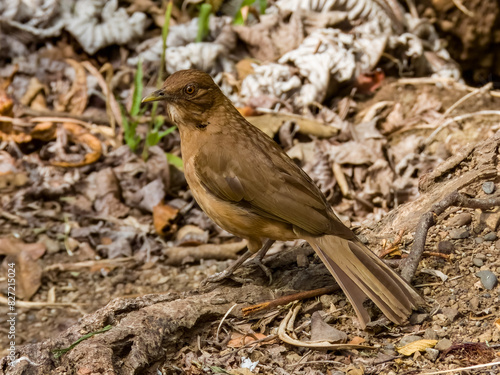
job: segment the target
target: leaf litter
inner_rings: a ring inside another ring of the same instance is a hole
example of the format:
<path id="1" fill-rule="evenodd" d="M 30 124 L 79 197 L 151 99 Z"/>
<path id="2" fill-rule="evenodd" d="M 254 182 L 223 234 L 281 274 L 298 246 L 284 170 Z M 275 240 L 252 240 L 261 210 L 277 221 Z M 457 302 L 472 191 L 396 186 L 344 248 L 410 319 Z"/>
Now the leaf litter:
<path id="1" fill-rule="evenodd" d="M 150 148 L 147 162 L 124 146 L 121 105 L 130 110 L 135 69 L 140 59 L 144 66 L 144 80 L 151 90 L 161 61 L 164 5 L 154 1 L 132 1 L 126 9 L 121 2 L 80 1 L 76 7 L 68 0 L 61 2 L 46 1 L 37 9 L 31 3 L 20 13 L 21 1 L 0 9 L 2 27 L 19 31 L 0 35 L 2 43 L 8 46 L 2 59 L 0 101 L 0 218 L 2 269 L 13 259 L 18 265 L 18 298 L 25 302 L 54 306 L 40 309 L 20 304 L 18 346 L 51 338 L 116 297 L 137 297 L 151 293 L 184 292 L 196 289 L 205 277 L 224 269 L 245 245 L 214 225 L 194 203 L 178 163 L 167 162 L 180 156 L 179 135 L 172 133 Z M 468 146 L 493 136 L 498 130 L 498 93 L 488 88 L 474 91 L 462 83 L 451 83 L 443 78 L 461 76 L 431 23 L 424 23 L 394 1 L 384 7 L 377 1 L 346 1 L 342 8 L 330 1 L 270 1 L 266 13 L 248 12 L 244 25 L 235 25 L 228 15 L 210 16 L 206 41 L 197 44 L 198 24 L 196 5 L 174 6 L 173 21 L 168 34 L 165 67 L 167 73 L 186 68 L 206 69 L 239 108 L 251 114 L 247 118 L 273 138 L 314 178 L 340 217 L 354 228 L 369 228 L 362 233 L 375 251 L 382 248 L 382 238 L 391 242 L 397 234 L 377 233 L 377 221 L 421 195 L 421 176 L 438 171 L 442 163 Z M 221 341 L 216 343 L 212 320 L 193 328 L 166 357 L 164 373 L 274 373 L 278 374 L 383 373 L 444 369 L 493 361 L 500 334 L 498 327 L 498 288 L 488 291 L 474 276 L 480 270 L 500 275 L 498 240 L 484 240 L 489 233 L 498 233 L 499 215 L 460 208 L 450 216 L 469 213 L 472 219 L 455 229 L 440 223 L 429 230 L 427 250 L 439 252 L 443 241 L 454 243 L 450 261 L 434 256 L 426 257 L 417 276 L 419 290 L 436 309 L 415 316 L 409 325 L 371 334 L 360 330 L 344 297 L 336 293 L 305 301 L 302 309 L 276 308 L 253 319 L 232 315 L 222 324 Z M 307 347 L 332 337 L 318 336 L 318 324 L 322 334 L 335 332 L 354 347 L 346 352 L 307 351 Z M 332 284 L 313 256 L 296 255 L 291 261 L 309 269 L 318 281 Z M 282 284 L 275 284 L 276 298 L 307 285 L 296 268 Z M 421 338 L 405 346 L 412 357 L 398 358 L 397 340 L 410 334 Z M 409 226 L 395 245 L 402 255 L 410 249 L 413 228 Z M 424 350 L 445 339 L 455 342 L 436 359 Z M 137 134 L 145 134 L 150 113 L 138 114 Z M 432 77 L 427 83 L 399 80 L 398 75 Z M 472 182 L 468 190 L 479 198 L 486 194 Z M 451 229 L 467 231 L 470 235 L 452 238 Z M 454 119 L 459 116 L 490 110 L 487 114 Z M 475 164 L 467 155 L 456 165 Z M 379 347 L 377 351 L 362 350 L 356 346 Z M 250 282 L 262 282 L 254 272 Z M 498 185 L 498 175 L 487 177 Z M 72 304 L 79 308 L 62 308 Z"/>

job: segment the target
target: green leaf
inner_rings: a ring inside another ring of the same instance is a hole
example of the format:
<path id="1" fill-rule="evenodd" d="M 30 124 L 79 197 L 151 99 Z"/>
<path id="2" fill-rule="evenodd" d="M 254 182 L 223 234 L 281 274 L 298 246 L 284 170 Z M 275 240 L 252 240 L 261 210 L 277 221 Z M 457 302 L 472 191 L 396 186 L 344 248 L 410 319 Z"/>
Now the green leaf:
<path id="1" fill-rule="evenodd" d="M 175 155 L 170 153 L 166 153 L 166 156 L 169 163 L 176 167 L 180 170 L 183 171 L 183 163 L 182 159 Z"/>
<path id="2" fill-rule="evenodd" d="M 207 3 L 203 3 L 200 7 L 200 9 L 198 19 L 198 31 L 196 39 L 196 42 L 201 42 L 208 35 L 209 29 L 209 19 L 211 14 L 212 6 L 212 5 Z"/>
<path id="3" fill-rule="evenodd" d="M 162 50 L 160 62 L 160 68 L 158 76 L 157 87 L 160 88 L 163 81 L 163 75 L 165 67 L 166 52 L 167 44 L 167 39 L 168 35 L 172 9 L 174 1 L 170 0 L 167 6 L 165 13 L 164 23 L 162 29 Z"/>
<path id="4" fill-rule="evenodd" d="M 175 132 L 176 126 L 173 126 L 169 128 L 164 131 L 159 133 L 159 135 L 160 139 L 161 139 L 169 134 L 171 134 L 174 130 Z"/>
<path id="5" fill-rule="evenodd" d="M 130 115 L 134 117 L 135 116 L 139 115 L 142 98 L 143 88 L 143 74 L 142 61 L 143 60 L 139 59 L 137 64 L 137 68 L 136 73 L 134 79 L 134 89 L 132 101 L 132 106 L 130 111 Z"/>
<path id="6" fill-rule="evenodd" d="M 265 12 L 267 8 L 267 0 L 257 0 L 259 1 L 260 13 L 261 14 L 265 14 Z"/>
<path id="7" fill-rule="evenodd" d="M 131 150 L 135 152 L 141 140 L 139 136 L 135 133 L 138 125 L 137 121 L 130 122 L 125 109 L 121 104 L 122 119 L 124 135 L 125 141 Z"/>

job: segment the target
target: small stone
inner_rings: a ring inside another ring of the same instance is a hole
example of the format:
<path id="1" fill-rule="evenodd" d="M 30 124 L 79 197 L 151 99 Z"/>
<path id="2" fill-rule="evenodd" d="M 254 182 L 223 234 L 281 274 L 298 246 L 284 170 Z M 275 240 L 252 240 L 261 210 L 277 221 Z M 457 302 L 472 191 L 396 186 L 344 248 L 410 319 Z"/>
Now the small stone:
<path id="1" fill-rule="evenodd" d="M 484 182 L 482 186 L 483 191 L 487 194 L 492 194 L 495 190 L 495 186 L 494 182 L 490 181 L 486 181 L 488 182 Z"/>
<path id="2" fill-rule="evenodd" d="M 495 243 L 495 248 L 496 250 L 500 250 L 500 240 L 497 240 Z"/>
<path id="3" fill-rule="evenodd" d="M 484 265 L 484 261 L 478 258 L 473 258 L 472 263 L 473 261 L 473 264 L 477 267 L 482 267 Z"/>
<path id="4" fill-rule="evenodd" d="M 421 336 L 413 335 L 408 335 L 410 336 L 406 336 L 401 339 L 398 345 L 400 347 L 404 346 L 408 344 L 422 339 L 422 337 Z"/>
<path id="5" fill-rule="evenodd" d="M 453 322 L 457 316 L 458 314 L 458 310 L 455 308 L 443 308 L 442 311 L 444 315 L 445 315 L 449 322 Z"/>
<path id="6" fill-rule="evenodd" d="M 470 235 L 469 231 L 468 230 L 460 229 L 452 229 L 449 234 L 451 239 L 464 239 L 469 237 Z"/>
<path id="7" fill-rule="evenodd" d="M 437 244 L 437 248 L 438 252 L 446 254 L 449 254 L 453 252 L 454 250 L 454 246 L 452 242 L 448 241 L 441 241 Z"/>
<path id="8" fill-rule="evenodd" d="M 422 324 L 429 316 L 429 314 L 421 313 L 413 313 L 410 318 L 410 320 L 409 318 L 410 324 L 415 325 Z"/>
<path id="9" fill-rule="evenodd" d="M 480 244 L 484 242 L 484 239 L 480 237 L 476 237 L 474 240 L 476 244 Z"/>
<path id="10" fill-rule="evenodd" d="M 496 231 L 499 225 L 500 221 L 500 211 L 497 210 L 496 212 L 484 212 L 480 214 L 479 223 L 480 224 L 486 224 L 492 231 Z"/>
<path id="11" fill-rule="evenodd" d="M 424 333 L 424 334 L 423 338 L 425 339 L 434 340 L 438 340 L 439 338 L 436 332 L 431 328 L 427 328 Z"/>
<path id="12" fill-rule="evenodd" d="M 483 237 L 485 241 L 495 241 L 497 238 L 497 234 L 495 232 L 491 232 L 487 234 Z"/>
<path id="13" fill-rule="evenodd" d="M 452 341 L 448 339 L 443 339 L 439 340 L 435 347 L 435 349 L 441 352 L 446 350 L 450 348 L 452 345 Z"/>
<path id="14" fill-rule="evenodd" d="M 475 257 L 484 261 L 485 261 L 487 257 L 486 256 L 485 254 L 479 253 L 475 255 Z"/>
<path id="15" fill-rule="evenodd" d="M 426 350 L 425 357 L 431 361 L 434 362 L 436 361 L 439 355 L 439 350 L 432 348 L 426 348 Z"/>
<path id="16" fill-rule="evenodd" d="M 480 278 L 481 282 L 486 289 L 491 290 L 498 284 L 498 280 L 495 274 L 492 272 L 488 270 L 484 270 L 477 273 L 476 272 L 476 276 Z"/>
<path id="17" fill-rule="evenodd" d="M 461 213 L 449 219 L 446 224 L 450 227 L 459 227 L 470 224 L 472 220 L 472 215 L 468 213 Z"/>
<path id="18" fill-rule="evenodd" d="M 469 307 L 471 311 L 476 311 L 480 308 L 479 307 L 480 302 L 478 297 L 476 296 L 475 296 L 471 298 L 470 299 L 468 302 Z"/>

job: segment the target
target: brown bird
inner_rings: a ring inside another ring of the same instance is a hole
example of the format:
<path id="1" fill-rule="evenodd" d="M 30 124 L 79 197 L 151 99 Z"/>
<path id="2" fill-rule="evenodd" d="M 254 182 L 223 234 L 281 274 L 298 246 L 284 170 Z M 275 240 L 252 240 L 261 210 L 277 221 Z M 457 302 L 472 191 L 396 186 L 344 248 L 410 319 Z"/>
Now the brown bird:
<path id="1" fill-rule="evenodd" d="M 401 324 L 416 306 L 423 304 L 422 298 L 398 275 L 356 238 L 354 233 L 338 219 L 322 193 L 307 174 L 268 136 L 250 123 L 241 115 L 208 74 L 195 70 L 182 70 L 169 76 L 161 89 L 144 98 L 143 102 L 164 100 L 171 119 L 179 128 L 185 176 L 195 199 L 208 216 L 221 227 L 231 233 L 248 241 L 249 255 L 261 249 L 264 254 L 275 240 L 285 241 L 304 238 L 313 248 L 332 274 L 351 302 L 364 329 L 369 320 L 369 316 L 362 303 L 369 297 L 391 321 Z"/>

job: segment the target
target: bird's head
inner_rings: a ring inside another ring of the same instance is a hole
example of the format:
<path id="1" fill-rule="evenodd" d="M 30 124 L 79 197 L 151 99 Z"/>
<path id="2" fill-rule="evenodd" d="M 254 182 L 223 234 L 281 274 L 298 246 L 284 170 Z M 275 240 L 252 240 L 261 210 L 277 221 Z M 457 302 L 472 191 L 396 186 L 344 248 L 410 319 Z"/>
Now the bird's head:
<path id="1" fill-rule="evenodd" d="M 157 101 L 165 101 L 171 120 L 179 126 L 188 125 L 200 126 L 210 118 L 213 112 L 223 103 L 228 100 L 214 82 L 210 75 L 204 72 L 197 70 L 192 69 L 188 70 L 182 70 L 174 73 L 166 79 L 161 89 L 155 91 L 143 99 L 142 103 Z"/>

